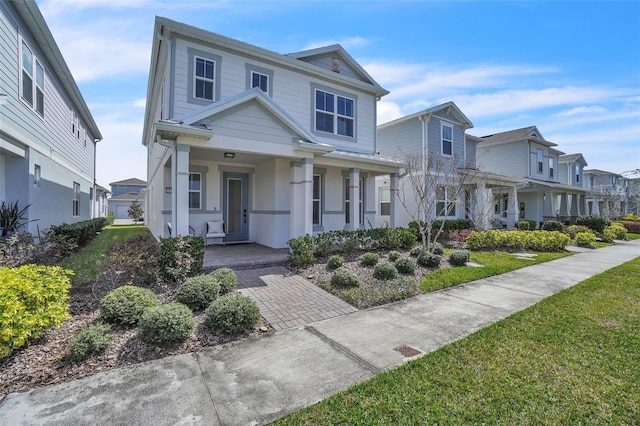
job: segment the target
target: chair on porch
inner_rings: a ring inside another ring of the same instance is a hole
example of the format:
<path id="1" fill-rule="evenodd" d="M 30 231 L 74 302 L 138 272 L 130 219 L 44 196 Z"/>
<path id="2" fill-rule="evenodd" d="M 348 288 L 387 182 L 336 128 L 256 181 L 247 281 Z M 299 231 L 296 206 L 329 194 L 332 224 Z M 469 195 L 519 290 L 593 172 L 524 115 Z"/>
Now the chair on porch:
<path id="1" fill-rule="evenodd" d="M 208 246 L 209 244 L 209 239 L 221 239 L 223 245 L 226 245 L 226 234 L 225 225 L 223 221 L 208 221 L 206 224 L 205 245 Z"/>

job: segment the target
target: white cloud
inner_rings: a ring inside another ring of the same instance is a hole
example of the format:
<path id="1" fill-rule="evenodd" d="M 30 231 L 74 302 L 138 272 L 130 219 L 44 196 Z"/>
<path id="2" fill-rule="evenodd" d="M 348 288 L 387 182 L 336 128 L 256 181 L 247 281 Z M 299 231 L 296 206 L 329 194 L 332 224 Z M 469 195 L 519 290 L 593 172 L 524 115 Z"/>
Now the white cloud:
<path id="1" fill-rule="evenodd" d="M 570 117 L 578 115 L 590 115 L 595 114 L 602 113 L 606 111 L 606 109 L 600 106 L 597 106 L 581 106 L 572 108 L 568 110 L 559 112 L 557 115 L 561 117 Z"/>
<path id="2" fill-rule="evenodd" d="M 139 108 L 145 108 L 146 106 L 146 98 L 139 98 L 128 103 L 130 104 L 131 106 Z"/>
<path id="3" fill-rule="evenodd" d="M 351 48 L 360 47 L 370 44 L 369 40 L 365 38 L 355 36 L 357 37 L 347 37 L 339 39 L 329 39 L 320 41 L 316 41 L 308 43 L 302 50 L 308 50 L 327 46 L 337 44 L 339 44 L 347 50 Z"/>

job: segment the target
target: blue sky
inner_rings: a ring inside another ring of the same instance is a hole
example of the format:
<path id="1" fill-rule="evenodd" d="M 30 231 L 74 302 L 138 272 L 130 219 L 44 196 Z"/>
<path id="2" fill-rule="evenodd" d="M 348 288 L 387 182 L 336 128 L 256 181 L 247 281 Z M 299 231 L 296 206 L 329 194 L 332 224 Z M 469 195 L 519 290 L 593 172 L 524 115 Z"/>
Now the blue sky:
<path id="1" fill-rule="evenodd" d="M 281 53 L 288 53 L 335 43 L 340 43 L 390 93 L 379 102 L 378 124 L 448 101 L 453 101 L 476 126 L 467 133 L 479 136 L 535 125 L 546 139 L 558 144 L 557 148 L 569 154 L 581 152 L 591 167 L 617 172 L 640 168 L 640 1 L 556 1 L 336 1 L 92 0 L 36 0 L 105 138 L 98 147 L 97 181 L 102 185 L 132 177 L 146 179 L 146 151 L 141 143 L 142 128 L 154 17 L 163 16 Z"/>

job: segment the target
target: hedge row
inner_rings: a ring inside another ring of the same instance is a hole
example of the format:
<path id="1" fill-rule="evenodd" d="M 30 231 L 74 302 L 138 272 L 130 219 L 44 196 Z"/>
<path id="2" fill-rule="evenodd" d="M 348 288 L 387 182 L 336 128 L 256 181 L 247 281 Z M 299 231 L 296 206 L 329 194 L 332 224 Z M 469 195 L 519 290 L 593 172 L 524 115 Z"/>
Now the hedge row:
<path id="1" fill-rule="evenodd" d="M 52 225 L 50 228 L 54 235 L 56 235 L 72 241 L 80 248 L 84 247 L 95 238 L 98 233 L 108 224 L 108 219 L 104 217 L 100 217 L 71 224 Z"/>
<path id="2" fill-rule="evenodd" d="M 631 233 L 640 234 L 640 222 L 636 221 L 631 221 L 623 220 L 625 221 L 621 221 L 617 222 L 626 228 L 627 232 Z"/>
<path id="3" fill-rule="evenodd" d="M 570 244 L 571 240 L 569 236 L 558 231 L 515 231 L 490 230 L 486 231 L 476 231 L 471 234 L 466 242 L 468 248 L 474 250 L 506 248 L 516 250 L 551 251 L 563 251 L 566 246 Z"/>

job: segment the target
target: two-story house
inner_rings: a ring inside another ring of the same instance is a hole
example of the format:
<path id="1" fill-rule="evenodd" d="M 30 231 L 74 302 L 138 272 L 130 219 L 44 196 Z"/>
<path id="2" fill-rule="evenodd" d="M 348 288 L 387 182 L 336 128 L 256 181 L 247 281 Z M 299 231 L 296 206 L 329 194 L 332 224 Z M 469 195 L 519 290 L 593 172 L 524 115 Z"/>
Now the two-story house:
<path id="1" fill-rule="evenodd" d="M 585 184 L 584 168 L 589 164 L 580 152 L 575 154 L 567 154 L 559 155 L 558 160 L 558 177 L 561 184 L 568 185 L 579 188 L 584 188 Z M 579 194 L 573 193 L 568 197 L 564 197 L 560 196 L 556 201 L 560 209 L 560 214 L 566 216 L 568 213 L 568 218 L 562 216 L 561 221 L 567 221 L 572 222 L 578 216 L 587 214 L 586 199 L 586 194 Z"/>
<path id="2" fill-rule="evenodd" d="M 20 208 L 29 205 L 28 219 L 35 220 L 21 229 L 36 234 L 38 228 L 42 230 L 53 224 L 68 223 L 89 219 L 95 216 L 95 167 L 96 143 L 103 138 L 41 13 L 34 0 L 8 0 L 0 2 L 0 118 L 0 200 L 9 203 L 17 202 Z"/>
<path id="3" fill-rule="evenodd" d="M 630 180 L 617 173 L 596 169 L 588 169 L 583 171 L 585 176 L 584 186 L 587 191 L 587 210 L 588 214 L 599 215 L 609 218 L 616 218 L 624 215 L 629 212 L 629 207 L 633 208 L 635 204 L 628 206 L 630 192 L 629 187 Z"/>
<path id="4" fill-rule="evenodd" d="M 534 220 L 539 223 L 548 220 L 573 221 L 578 216 L 585 214 L 586 204 L 586 191 L 579 185 L 565 183 L 561 181 L 558 167 L 560 158 L 564 153 L 556 149 L 557 144 L 546 140 L 535 126 L 533 126 L 480 137 L 477 147 L 477 160 L 479 167 L 485 170 L 495 170 L 503 174 L 522 180 L 523 184 L 517 188 L 517 202 L 520 218 Z M 583 181 L 582 170 L 580 167 L 576 183 Z"/>
<path id="5" fill-rule="evenodd" d="M 375 221 L 375 176 L 397 172 L 399 162 L 376 154 L 376 102 L 387 93 L 341 46 L 336 45 L 290 54 L 281 54 L 158 16 L 155 23 L 142 143 L 148 148 L 148 169 L 145 222 L 156 236 L 168 235 L 170 227 L 177 234 L 204 234 L 210 221 L 225 222 L 226 242 L 250 241 L 277 248 L 285 248 L 290 238 L 322 231 L 360 228 Z"/>
<path id="6" fill-rule="evenodd" d="M 111 196 L 108 200 L 109 212 L 113 213 L 114 219 L 125 219 L 129 218 L 128 211 L 133 201 L 139 202 L 143 210 L 145 209 L 145 203 L 144 190 L 146 187 L 146 182 L 140 179 L 134 178 L 123 180 L 110 183 L 111 191 Z"/>
<path id="7" fill-rule="evenodd" d="M 512 201 L 515 197 L 517 180 L 479 170 L 476 163 L 476 146 L 479 139 L 465 134 L 474 125 L 453 102 L 447 102 L 378 126 L 378 150 L 382 155 L 401 159 L 406 166 L 400 176 L 382 176 L 377 179 L 378 202 L 379 212 L 377 225 L 406 226 L 411 220 L 440 219 L 472 219 L 477 227 L 486 228 L 495 223 L 513 226 L 517 220 L 518 212 L 514 204 L 503 203 L 510 193 Z M 390 217 L 394 211 L 395 221 Z"/>

